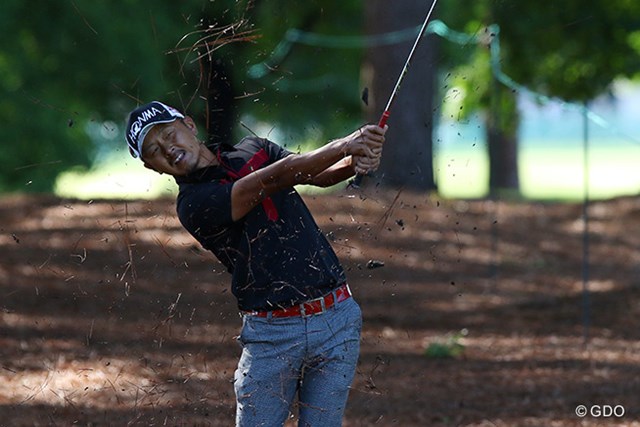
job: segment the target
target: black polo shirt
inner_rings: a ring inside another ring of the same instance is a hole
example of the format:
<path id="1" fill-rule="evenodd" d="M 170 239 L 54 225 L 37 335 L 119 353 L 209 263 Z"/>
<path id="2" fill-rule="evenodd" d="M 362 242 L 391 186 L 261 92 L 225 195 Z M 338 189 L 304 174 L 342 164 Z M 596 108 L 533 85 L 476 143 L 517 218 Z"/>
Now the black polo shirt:
<path id="1" fill-rule="evenodd" d="M 185 177 L 175 178 L 179 185 L 177 208 L 179 218 L 184 227 L 198 240 L 203 247 L 213 252 L 232 275 L 232 292 L 236 296 L 240 310 L 271 310 L 289 306 L 322 296 L 345 282 L 345 273 L 333 249 L 319 228 L 302 199 L 294 188 L 288 188 L 274 194 L 252 210 L 243 218 L 234 222 L 231 218 L 231 190 L 234 181 L 254 170 L 264 167 L 292 153 L 266 139 L 247 137 L 232 148 L 217 153 L 221 165 L 200 169 Z"/>

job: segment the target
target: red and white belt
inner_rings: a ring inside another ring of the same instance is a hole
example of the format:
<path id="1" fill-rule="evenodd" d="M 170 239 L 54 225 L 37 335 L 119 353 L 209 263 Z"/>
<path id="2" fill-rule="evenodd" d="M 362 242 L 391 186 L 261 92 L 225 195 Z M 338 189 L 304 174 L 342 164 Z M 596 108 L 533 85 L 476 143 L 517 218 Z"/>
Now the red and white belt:
<path id="1" fill-rule="evenodd" d="M 307 301 L 291 307 L 267 311 L 243 311 L 242 314 L 260 317 L 284 318 L 289 317 L 307 317 L 323 313 L 337 303 L 344 301 L 350 298 L 352 295 L 348 284 L 344 284 L 322 297 Z"/>

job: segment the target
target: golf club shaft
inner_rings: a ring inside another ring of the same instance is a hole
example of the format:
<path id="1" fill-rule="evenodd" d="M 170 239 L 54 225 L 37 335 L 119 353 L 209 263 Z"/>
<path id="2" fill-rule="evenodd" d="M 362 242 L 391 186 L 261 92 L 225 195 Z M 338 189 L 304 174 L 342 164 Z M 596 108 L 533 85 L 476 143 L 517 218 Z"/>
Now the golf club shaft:
<path id="1" fill-rule="evenodd" d="M 407 73 L 410 64 L 418 45 L 425 33 L 431 16 L 438 0 L 433 0 L 430 8 L 423 23 L 417 38 L 416 39 L 408 56 L 401 73 L 398 78 L 379 121 L 377 126 L 384 128 L 390 115 L 391 107 L 395 99 L 404 78 Z M 348 185 L 357 189 L 360 185 L 365 175 L 361 174 L 357 174 Z"/>

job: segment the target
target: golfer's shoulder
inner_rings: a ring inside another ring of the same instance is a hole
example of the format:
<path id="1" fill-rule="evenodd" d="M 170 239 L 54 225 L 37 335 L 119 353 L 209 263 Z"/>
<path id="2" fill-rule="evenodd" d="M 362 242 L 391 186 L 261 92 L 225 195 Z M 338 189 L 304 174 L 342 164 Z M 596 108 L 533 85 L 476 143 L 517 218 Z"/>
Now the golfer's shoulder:
<path id="1" fill-rule="evenodd" d="M 265 148 L 274 143 L 266 138 L 259 137 L 252 135 L 250 136 L 246 136 L 241 139 L 234 147 L 235 149 L 246 150 L 251 150 L 252 148 L 257 149 Z"/>
<path id="2" fill-rule="evenodd" d="M 266 157 L 272 161 L 278 160 L 292 153 L 281 145 L 266 138 L 255 136 L 246 136 L 233 147 L 241 153 L 252 156 L 262 152 L 266 153 Z"/>

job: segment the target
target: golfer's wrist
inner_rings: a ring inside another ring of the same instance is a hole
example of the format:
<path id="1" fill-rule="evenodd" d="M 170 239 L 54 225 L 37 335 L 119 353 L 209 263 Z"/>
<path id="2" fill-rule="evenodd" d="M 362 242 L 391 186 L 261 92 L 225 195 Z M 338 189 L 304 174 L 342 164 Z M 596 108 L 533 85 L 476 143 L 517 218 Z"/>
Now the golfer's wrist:
<path id="1" fill-rule="evenodd" d="M 338 145 L 341 157 L 345 158 L 351 156 L 352 154 L 353 156 L 352 149 L 350 142 L 348 138 L 339 138 L 341 139 L 335 141 L 339 144 Z"/>

